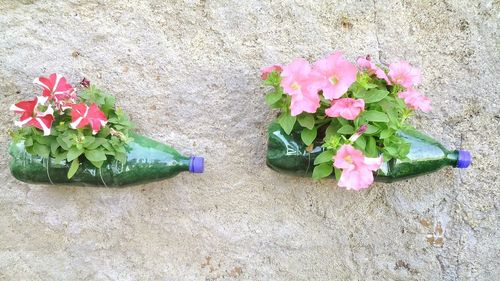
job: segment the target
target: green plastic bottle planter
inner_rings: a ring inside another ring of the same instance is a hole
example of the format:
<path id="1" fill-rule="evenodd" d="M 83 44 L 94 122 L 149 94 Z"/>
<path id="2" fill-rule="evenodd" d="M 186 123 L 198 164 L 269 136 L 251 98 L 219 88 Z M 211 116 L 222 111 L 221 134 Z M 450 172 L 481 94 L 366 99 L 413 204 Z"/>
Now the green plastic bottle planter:
<path id="1" fill-rule="evenodd" d="M 64 160 L 58 163 L 54 163 L 53 158 L 44 158 L 32 155 L 25 151 L 23 143 L 10 143 L 9 152 L 13 158 L 10 163 L 10 169 L 13 176 L 18 180 L 29 183 L 44 184 L 85 185 L 113 187 L 117 187 L 161 180 L 172 177 L 183 171 L 188 171 L 192 173 L 202 173 L 204 169 L 204 159 L 200 157 L 185 157 L 171 147 L 148 138 L 132 133 L 133 141 L 127 145 L 127 161 L 122 164 L 113 158 L 106 161 L 101 168 L 94 167 L 90 162 L 82 160 L 76 174 L 70 179 L 66 178 L 71 164 Z"/>
<path id="2" fill-rule="evenodd" d="M 413 129 L 399 130 L 397 134 L 411 144 L 410 150 L 407 156 L 408 160 L 401 160 L 393 159 L 383 164 L 380 169 L 376 171 L 375 181 L 386 182 L 390 182 L 433 172 L 445 166 L 451 166 L 459 168 L 467 168 L 471 163 L 471 155 L 468 151 L 458 150 L 450 151 L 443 147 L 440 143 L 428 136 Z M 323 150 L 320 143 L 314 143 L 313 149 L 308 152 L 305 145 L 302 141 L 300 136 L 300 132 L 294 131 L 289 135 L 286 134 L 278 123 L 272 123 L 268 129 L 268 140 L 267 165 L 271 168 L 279 172 L 300 176 L 311 176 L 314 166 L 313 164 L 315 159 Z"/>

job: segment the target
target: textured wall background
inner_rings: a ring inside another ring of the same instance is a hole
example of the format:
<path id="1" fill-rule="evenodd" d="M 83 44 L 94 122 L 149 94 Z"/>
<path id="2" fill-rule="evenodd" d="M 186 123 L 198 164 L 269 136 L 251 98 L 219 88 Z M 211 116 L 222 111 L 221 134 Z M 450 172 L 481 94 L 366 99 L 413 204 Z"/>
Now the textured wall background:
<path id="1" fill-rule="evenodd" d="M 0 0 L 0 122 L 3 132 L 0 136 L 0 174 L 3 181 L 0 188 L 0 280 L 443 280 L 495 280 L 500 275 L 498 217 L 499 88 L 498 1 L 477 0 L 363 1 L 139 1 L 72 1 Z M 317 182 L 278 174 L 265 167 L 266 126 L 275 114 L 264 105 L 264 89 L 260 86 L 259 67 L 274 63 L 286 63 L 301 55 L 313 61 L 335 50 L 343 50 L 350 60 L 367 53 L 383 64 L 404 58 L 424 71 L 423 91 L 433 100 L 433 114 L 417 114 L 413 123 L 451 148 L 462 146 L 472 151 L 475 161 L 471 169 L 460 171 L 448 168 L 434 174 L 394 184 L 378 184 L 366 192 L 350 192 L 337 188 L 333 180 Z M 129 112 L 140 133 L 170 144 L 185 153 L 200 154 L 208 158 L 205 175 L 184 174 L 166 181 L 121 189 L 57 187 L 29 185 L 14 180 L 8 170 L 7 131 L 15 117 L 7 111 L 10 104 L 34 94 L 33 77 L 54 72 L 64 73 L 75 84 L 84 76 L 116 96 L 119 104 Z"/>

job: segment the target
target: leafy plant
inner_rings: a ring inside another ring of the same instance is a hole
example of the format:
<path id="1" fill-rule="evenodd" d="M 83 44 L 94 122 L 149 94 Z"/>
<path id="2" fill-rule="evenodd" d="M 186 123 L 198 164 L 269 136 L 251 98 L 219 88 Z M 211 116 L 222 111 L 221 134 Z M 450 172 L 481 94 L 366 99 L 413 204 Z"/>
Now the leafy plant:
<path id="1" fill-rule="evenodd" d="M 65 78 L 57 74 L 52 74 L 48 78 L 42 77 L 35 80 L 35 84 L 40 85 L 43 91 L 42 96 L 38 96 L 32 101 L 22 101 L 10 107 L 14 112 L 22 114 L 20 120 L 16 123 L 20 128 L 10 133 L 14 142 L 23 142 L 26 151 L 31 154 L 46 158 L 51 157 L 56 164 L 65 161 L 71 164 L 67 175 L 70 179 L 77 171 L 82 161 L 88 161 L 99 169 L 108 159 L 113 158 L 123 163 L 127 158 L 126 145 L 133 140 L 129 135 L 129 131 L 133 126 L 124 112 L 115 106 L 115 98 L 105 93 L 84 79 L 78 95 L 73 87 L 67 83 Z"/>
<path id="2" fill-rule="evenodd" d="M 301 138 L 306 146 L 320 144 L 324 150 L 314 161 L 313 179 L 328 177 L 333 173 L 339 181 L 339 185 L 352 189 L 367 188 L 373 181 L 372 171 L 378 169 L 383 161 L 394 159 L 405 159 L 411 146 L 396 134 L 401 127 L 409 126 L 406 121 L 416 109 L 430 111 L 430 101 L 413 88 L 420 82 L 420 72 L 405 62 L 392 63 L 388 69 L 375 65 L 369 57 L 359 58 L 357 67 L 347 61 L 337 52 L 317 62 L 312 66 L 303 59 L 297 59 L 286 66 L 275 65 L 262 69 L 263 85 L 273 87 L 265 98 L 267 104 L 272 108 L 280 111 L 277 121 L 287 135 L 294 131 L 300 132 Z"/>

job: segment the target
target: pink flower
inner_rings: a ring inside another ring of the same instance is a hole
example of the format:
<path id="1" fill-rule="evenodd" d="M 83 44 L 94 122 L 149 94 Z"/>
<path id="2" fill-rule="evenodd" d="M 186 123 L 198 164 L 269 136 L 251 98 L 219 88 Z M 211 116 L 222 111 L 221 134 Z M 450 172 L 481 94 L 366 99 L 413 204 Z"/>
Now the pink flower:
<path id="1" fill-rule="evenodd" d="M 311 68 L 309 62 L 302 58 L 298 58 L 293 61 L 289 64 L 284 67 L 281 73 L 282 80 L 281 85 L 286 93 L 292 96 L 297 95 L 303 95 L 303 92 L 310 90 L 310 78 Z"/>
<path id="2" fill-rule="evenodd" d="M 325 114 L 330 117 L 342 117 L 347 120 L 354 120 L 364 109 L 365 103 L 363 99 L 341 98 L 343 99 L 334 100 L 331 107 L 325 110 Z"/>
<path id="3" fill-rule="evenodd" d="M 368 188 L 374 181 L 373 171 L 379 169 L 383 161 L 382 157 L 372 158 L 364 157 L 362 151 L 356 149 L 350 145 L 345 144 L 339 149 L 333 159 L 335 168 L 342 169 L 342 174 L 339 180 L 338 185 L 347 189 L 362 190 L 360 189 Z"/>
<path id="4" fill-rule="evenodd" d="M 389 71 L 388 75 L 393 83 L 398 84 L 406 88 L 410 88 L 411 87 L 419 84 L 421 80 L 421 74 L 419 70 L 413 67 L 408 63 L 404 61 L 400 61 L 402 62 L 394 63 L 389 65 Z"/>
<path id="5" fill-rule="evenodd" d="M 295 116 L 303 112 L 315 113 L 320 104 L 320 98 L 318 94 L 318 89 L 314 87 L 310 80 L 311 68 L 309 62 L 300 58 L 295 60 L 283 68 L 281 75 L 282 78 L 281 85 L 286 93 L 292 96 L 291 105 L 291 115 Z"/>
<path id="6" fill-rule="evenodd" d="M 404 99 L 405 103 L 411 108 L 416 110 L 419 109 L 423 111 L 424 112 L 429 112 L 431 109 L 430 103 L 430 99 L 429 99 L 419 92 L 411 88 L 410 88 L 405 91 L 406 92 L 401 92 L 397 95 L 401 98 Z"/>
<path id="7" fill-rule="evenodd" d="M 81 128 L 89 124 L 91 125 L 92 131 L 94 135 L 101 129 L 101 127 L 106 125 L 107 119 L 105 115 L 98 107 L 94 102 L 90 107 L 83 103 L 79 104 L 75 104 L 71 106 L 72 110 L 71 111 L 72 121 L 69 125 L 74 129 Z"/>
<path id="8" fill-rule="evenodd" d="M 283 69 L 281 65 L 270 65 L 272 66 L 268 66 L 261 69 L 261 76 L 262 80 L 267 80 L 269 74 L 273 72 L 274 71 L 278 71 L 276 72 L 281 73 Z"/>
<path id="9" fill-rule="evenodd" d="M 375 65 L 371 60 L 369 56 L 366 56 L 366 58 L 362 57 L 358 58 L 357 62 L 361 69 L 366 69 L 369 75 L 375 75 L 377 78 L 382 79 L 386 81 L 387 85 L 391 85 L 391 83 L 388 77 L 384 71 L 380 68 Z"/>
<path id="10" fill-rule="evenodd" d="M 39 97 L 35 97 L 32 101 L 22 101 L 11 106 L 10 109 L 16 113 L 20 113 L 21 115 L 20 120 L 15 122 L 16 125 L 20 127 L 24 125 L 30 125 L 42 130 L 43 130 L 45 136 L 50 135 L 51 127 L 54 120 L 52 107 L 49 105 L 45 107 L 45 104 L 48 98 L 43 96 Z"/>
<path id="11" fill-rule="evenodd" d="M 292 96 L 290 108 L 291 108 L 291 115 L 296 116 L 303 112 L 315 113 L 320 106 L 320 98 L 316 91 L 305 91 L 304 94 Z"/>
<path id="12" fill-rule="evenodd" d="M 68 84 L 65 78 L 59 74 L 53 73 L 48 78 L 44 77 L 40 77 L 34 80 L 34 84 L 39 86 L 43 89 L 42 96 L 47 97 L 50 99 L 54 99 L 56 103 L 58 103 L 64 100 L 73 100 L 77 97 L 74 88 L 69 84 Z"/>
<path id="13" fill-rule="evenodd" d="M 314 82 L 323 92 L 324 97 L 331 100 L 340 98 L 348 89 L 350 86 L 356 79 L 357 70 L 355 66 L 343 58 L 341 52 L 336 52 L 324 59 L 317 61 L 314 66 L 313 75 Z"/>

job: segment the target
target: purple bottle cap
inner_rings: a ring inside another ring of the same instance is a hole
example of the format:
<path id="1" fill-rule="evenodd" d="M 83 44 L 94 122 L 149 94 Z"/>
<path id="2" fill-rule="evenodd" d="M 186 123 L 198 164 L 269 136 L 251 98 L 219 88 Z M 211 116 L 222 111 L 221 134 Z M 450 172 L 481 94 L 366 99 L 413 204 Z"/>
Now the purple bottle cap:
<path id="1" fill-rule="evenodd" d="M 194 173 L 203 173 L 204 169 L 204 158 L 202 157 L 197 157 L 195 156 L 190 158 L 189 171 L 189 172 Z"/>
<path id="2" fill-rule="evenodd" d="M 459 150 L 458 153 L 457 168 L 465 168 L 469 167 L 472 162 L 472 157 L 470 152 L 465 150 Z"/>

